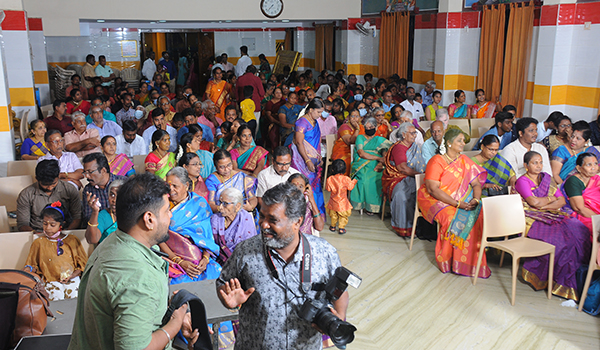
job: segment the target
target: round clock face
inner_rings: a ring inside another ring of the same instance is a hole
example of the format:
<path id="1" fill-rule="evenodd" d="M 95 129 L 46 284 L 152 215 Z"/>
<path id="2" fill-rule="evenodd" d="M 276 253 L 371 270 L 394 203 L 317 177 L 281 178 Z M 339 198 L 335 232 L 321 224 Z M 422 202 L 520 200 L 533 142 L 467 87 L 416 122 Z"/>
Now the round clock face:
<path id="1" fill-rule="evenodd" d="M 272 18 L 278 17 L 282 12 L 283 10 L 283 0 L 261 0 L 261 9 L 262 13 L 267 17 Z"/>

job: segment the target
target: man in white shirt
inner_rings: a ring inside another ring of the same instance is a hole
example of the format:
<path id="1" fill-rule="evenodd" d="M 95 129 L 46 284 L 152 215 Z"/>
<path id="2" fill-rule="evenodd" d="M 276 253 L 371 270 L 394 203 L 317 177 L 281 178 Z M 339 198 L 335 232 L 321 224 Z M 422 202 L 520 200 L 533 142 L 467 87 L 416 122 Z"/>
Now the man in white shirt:
<path id="1" fill-rule="evenodd" d="M 516 123 L 516 128 L 518 135 L 518 139 L 508 145 L 501 151 L 501 155 L 509 162 L 516 174 L 517 178 L 525 174 L 526 170 L 524 164 L 524 155 L 529 151 L 536 151 L 541 155 L 543 163 L 543 171 L 549 174 L 552 174 L 548 153 L 545 147 L 538 143 L 536 141 L 538 135 L 537 128 L 538 121 L 533 118 L 528 117 L 519 119 Z"/>
<path id="2" fill-rule="evenodd" d="M 256 196 L 260 204 L 262 205 L 262 201 L 261 199 L 265 192 L 271 188 L 279 184 L 287 181 L 290 176 L 296 173 L 299 173 L 299 171 L 291 167 L 291 160 L 292 158 L 290 149 L 288 147 L 278 146 L 272 153 L 274 161 L 272 165 L 262 170 L 257 177 L 257 187 Z"/>
<path id="3" fill-rule="evenodd" d="M 537 128 L 538 132 L 538 136 L 536 142 L 541 142 L 545 138 L 551 134 L 553 130 L 557 130 L 560 119 L 565 115 L 559 111 L 555 111 L 550 114 L 547 119 L 543 122 L 538 123 Z"/>
<path id="4" fill-rule="evenodd" d="M 415 95 L 415 91 L 413 87 L 406 87 L 406 100 L 399 104 L 407 111 L 410 111 L 415 119 L 419 122 L 424 115 L 424 111 L 422 105 L 418 102 L 414 101 Z"/>
<path id="5" fill-rule="evenodd" d="M 252 65 L 252 61 L 250 57 L 248 55 L 248 50 L 247 46 L 240 46 L 241 56 L 237 63 L 235 70 L 237 78 L 238 77 L 239 77 L 246 73 L 246 70 L 248 66 Z"/>
<path id="6" fill-rule="evenodd" d="M 137 125 L 135 121 L 131 120 L 126 120 L 123 124 L 123 134 L 118 135 L 115 137 L 117 145 L 116 153 L 118 154 L 123 153 L 130 157 L 137 155 L 146 155 L 150 152 L 145 141 L 141 136 L 137 135 Z"/>
<path id="7" fill-rule="evenodd" d="M 152 139 L 152 135 L 155 131 L 159 129 L 167 131 L 170 137 L 170 141 L 171 145 L 169 151 L 174 153 L 177 149 L 177 130 L 174 128 L 166 124 L 164 112 L 161 108 L 155 108 L 152 112 L 152 120 L 154 125 L 150 127 L 143 132 L 143 138 L 146 143 L 146 148 L 149 153 L 149 147 L 151 143 Z"/>
<path id="8" fill-rule="evenodd" d="M 152 81 L 155 73 L 157 73 L 156 72 L 155 53 L 151 51 L 147 53 L 147 58 L 144 62 L 142 70 L 142 74 L 146 77 L 147 80 Z"/>
<path id="9" fill-rule="evenodd" d="M 231 64 L 233 63 L 228 62 L 228 56 L 225 52 L 221 55 L 222 59 L 221 64 L 222 64 L 224 68 L 223 67 L 224 74 L 225 72 L 234 71 L 235 73 L 235 65 Z"/>

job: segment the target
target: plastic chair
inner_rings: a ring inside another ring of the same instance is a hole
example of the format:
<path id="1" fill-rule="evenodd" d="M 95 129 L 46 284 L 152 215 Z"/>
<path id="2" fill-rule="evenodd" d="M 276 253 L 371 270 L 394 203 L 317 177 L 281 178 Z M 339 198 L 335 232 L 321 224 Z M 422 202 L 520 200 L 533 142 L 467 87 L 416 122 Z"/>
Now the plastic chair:
<path id="1" fill-rule="evenodd" d="M 132 157 L 132 161 L 133 161 L 136 174 L 140 174 L 145 173 L 145 161 L 146 155 L 136 155 Z"/>
<path id="2" fill-rule="evenodd" d="M 28 256 L 33 238 L 32 232 L 9 232 L 0 234 L 0 269 L 22 269 L 24 266 Z"/>
<path id="3" fill-rule="evenodd" d="M 45 118 L 49 116 L 51 111 L 52 113 L 53 111 L 53 105 L 51 104 L 49 105 L 45 105 L 40 107 L 40 108 L 42 112 L 43 118 Z"/>
<path id="4" fill-rule="evenodd" d="M 18 161 L 9 161 L 7 164 L 7 176 L 11 177 L 12 176 L 18 176 L 27 175 L 31 176 L 35 179 L 35 171 L 37 164 L 37 160 L 20 160 Z"/>
<path id="5" fill-rule="evenodd" d="M 409 250 L 412 250 L 415 235 L 416 231 L 417 221 L 418 217 L 422 216 L 419 209 L 418 204 L 418 202 L 416 202 L 415 207 L 415 211 L 413 219 L 413 224 L 411 233 L 411 237 L 410 241 Z M 417 192 L 423 184 L 425 179 L 425 174 L 416 174 L 415 177 L 416 186 Z"/>
<path id="6" fill-rule="evenodd" d="M 589 266 L 583 290 L 582 291 L 578 309 L 582 311 L 588 291 L 593 274 L 595 270 L 600 270 L 600 267 L 597 262 L 599 245 L 598 239 L 600 228 L 600 215 L 593 215 L 592 218 L 592 222 L 593 236 L 591 254 Z"/>
<path id="7" fill-rule="evenodd" d="M 471 138 L 470 142 L 464 145 L 464 151 L 471 151 L 478 141 L 478 138 Z"/>
<path id="8" fill-rule="evenodd" d="M 449 125 L 453 125 L 457 126 L 464 132 L 468 135 L 472 134 L 470 132 L 469 120 L 467 119 L 452 119 L 452 117 L 449 121 Z"/>
<path id="9" fill-rule="evenodd" d="M 466 151 L 466 150 L 461 153 L 462 154 L 470 158 L 474 157 L 474 156 L 479 154 L 481 152 L 479 151 L 470 151 L 472 150 Z"/>
<path id="10" fill-rule="evenodd" d="M 28 136 L 29 131 L 28 122 L 28 117 L 30 110 L 25 110 L 21 118 L 19 131 L 20 133 L 21 142 L 23 142 Z"/>
<path id="11" fill-rule="evenodd" d="M 8 212 L 14 211 L 18 208 L 16 204 L 19 193 L 25 188 L 33 184 L 33 180 L 32 176 L 28 175 L 23 175 L 21 176 L 15 176 L 0 178 L 0 206 L 5 205 Z"/>
<path id="12" fill-rule="evenodd" d="M 0 206 L 0 234 L 10 232 L 10 227 L 8 218 L 8 214 L 5 206 Z"/>
<path id="13" fill-rule="evenodd" d="M 328 175 L 328 168 L 332 161 L 331 157 L 332 153 L 333 146 L 336 140 L 336 134 L 328 134 L 330 135 L 326 135 L 326 152 L 325 169 L 325 173 L 324 178 L 323 185 L 325 185 Z M 137 168 L 136 171 L 137 173 Z"/>
<path id="14" fill-rule="evenodd" d="M 424 131 L 425 129 L 425 131 L 429 129 L 431 124 L 432 124 L 432 121 L 422 121 L 418 122 L 418 124 Z"/>
<path id="15" fill-rule="evenodd" d="M 484 251 L 486 247 L 492 247 L 508 253 L 512 255 L 512 290 L 511 305 L 515 305 L 517 275 L 519 268 L 519 262 L 522 257 L 535 257 L 549 254 L 548 293 L 548 298 L 551 300 L 555 249 L 554 245 L 541 241 L 527 238 L 525 233 L 526 227 L 525 215 L 523 206 L 520 195 L 515 194 L 513 195 L 507 195 L 482 198 L 483 222 L 483 231 L 477 264 L 474 274 L 473 285 L 476 285 Z M 488 241 L 488 238 L 497 238 L 504 237 L 505 241 Z M 508 237 L 516 234 L 521 234 L 521 236 L 509 240 Z M 503 263 L 501 258 L 500 265 Z"/>
<path id="16" fill-rule="evenodd" d="M 485 128 L 484 134 L 486 130 L 488 130 L 494 125 L 495 119 L 493 118 L 485 118 L 483 119 L 470 119 L 471 135 L 472 138 L 479 138 L 484 133 L 481 133 L 481 128 Z"/>

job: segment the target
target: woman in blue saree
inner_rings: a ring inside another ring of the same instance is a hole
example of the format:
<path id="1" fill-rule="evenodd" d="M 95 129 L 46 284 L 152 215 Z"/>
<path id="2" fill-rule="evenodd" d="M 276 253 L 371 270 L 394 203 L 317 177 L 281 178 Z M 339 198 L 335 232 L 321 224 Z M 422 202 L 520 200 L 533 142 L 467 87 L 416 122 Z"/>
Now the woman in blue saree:
<path id="1" fill-rule="evenodd" d="M 451 118 L 470 118 L 469 108 L 466 103 L 466 98 L 465 94 L 463 90 L 457 90 L 454 95 L 456 101 L 448 106 L 448 113 Z"/>
<path id="2" fill-rule="evenodd" d="M 481 142 L 481 152 L 477 155 L 471 158 L 473 162 L 482 167 L 487 171 L 487 177 L 482 189 L 482 196 L 484 197 L 488 196 L 488 190 L 492 190 L 499 191 L 508 186 L 514 186 L 516 179 L 516 175 L 509 162 L 498 153 L 500 142 L 497 136 L 491 134 L 485 136 Z"/>
<path id="3" fill-rule="evenodd" d="M 307 177 L 313 190 L 314 197 L 321 214 L 325 218 L 325 206 L 321 183 L 322 162 L 321 153 L 321 133 L 317 121 L 324 109 L 324 105 L 322 100 L 316 98 L 311 100 L 307 107 L 304 115 L 296 121 L 293 142 L 290 146 L 292 153 L 292 157 L 291 166 Z"/>
<path id="4" fill-rule="evenodd" d="M 296 92 L 289 92 L 286 103 L 280 107 L 279 112 L 278 118 L 281 129 L 280 128 L 281 136 L 281 141 L 284 146 L 289 146 L 292 142 L 294 138 L 294 126 L 303 107 L 297 104 L 298 98 Z"/>
<path id="5" fill-rule="evenodd" d="M 578 121 L 572 125 L 572 133 L 568 143 L 557 148 L 553 153 L 551 159 L 551 165 L 553 178 L 557 184 L 561 184 L 569 176 L 576 172 L 575 168 L 578 155 L 584 152 L 592 153 L 598 158 L 600 158 L 600 153 L 594 146 L 586 147 L 586 144 L 590 141 L 591 131 L 588 123 L 583 121 Z"/>

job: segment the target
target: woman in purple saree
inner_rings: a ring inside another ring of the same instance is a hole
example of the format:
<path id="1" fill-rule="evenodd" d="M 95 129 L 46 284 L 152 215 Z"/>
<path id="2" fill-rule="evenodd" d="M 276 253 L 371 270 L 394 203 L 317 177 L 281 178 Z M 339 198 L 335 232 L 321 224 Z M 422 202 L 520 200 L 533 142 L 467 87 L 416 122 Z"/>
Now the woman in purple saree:
<path id="1" fill-rule="evenodd" d="M 527 170 L 526 174 L 517 180 L 515 186 L 516 191 L 522 196 L 524 205 L 529 238 L 540 240 L 555 245 L 554 279 L 551 293 L 566 299 L 578 300 L 576 277 L 576 272 L 580 265 L 585 264 L 589 258 L 591 243 L 589 239 L 589 231 L 586 226 L 563 210 L 566 203 L 565 197 L 552 181 L 552 175 L 542 172 L 543 165 L 541 155 L 533 150 L 525 154 L 524 161 Z M 525 259 L 522 271 L 522 278 L 536 290 L 545 289 L 548 284 L 548 255 Z"/>

